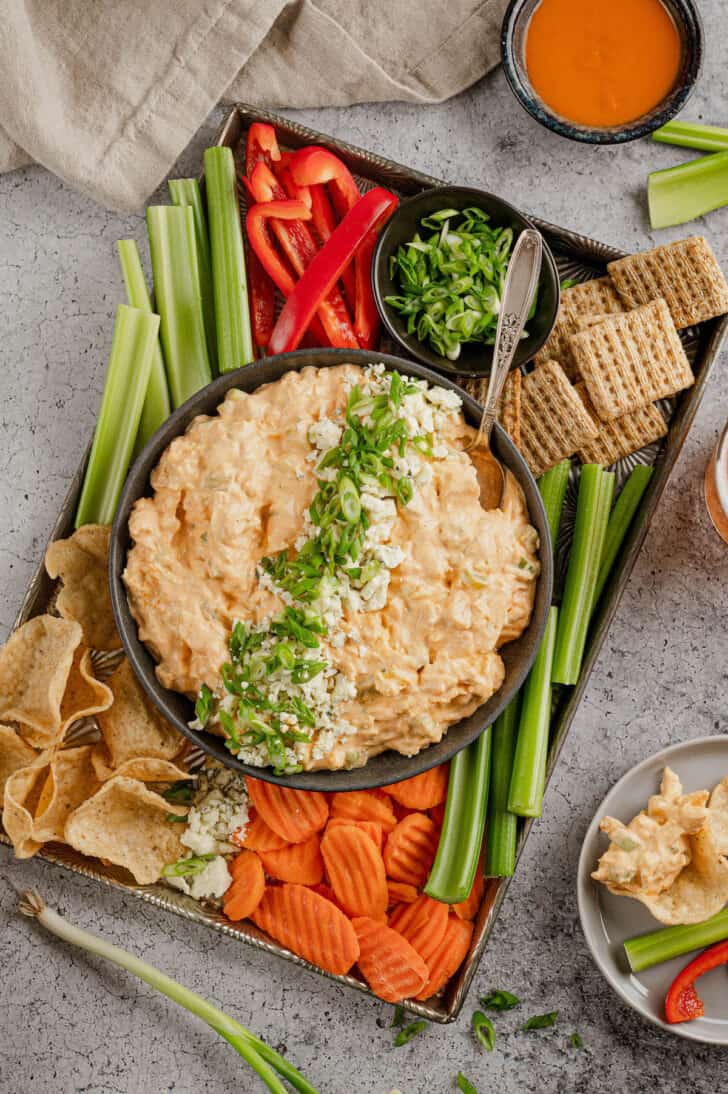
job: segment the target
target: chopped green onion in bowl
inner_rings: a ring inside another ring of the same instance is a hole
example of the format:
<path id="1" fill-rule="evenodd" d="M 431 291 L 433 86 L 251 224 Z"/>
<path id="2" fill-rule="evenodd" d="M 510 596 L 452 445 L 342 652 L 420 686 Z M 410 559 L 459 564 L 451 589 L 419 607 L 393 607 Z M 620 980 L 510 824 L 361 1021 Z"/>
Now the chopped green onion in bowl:
<path id="1" fill-rule="evenodd" d="M 400 290 L 400 294 L 385 296 L 385 303 L 405 319 L 407 332 L 450 361 L 457 361 L 464 343 L 494 344 L 503 287 L 513 244 L 513 228 L 492 226 L 489 215 L 477 207 L 469 207 L 462 210 L 447 208 L 422 218 L 413 239 L 401 245 L 390 258 L 390 277 Z M 531 316 L 537 301 L 534 297 Z"/>

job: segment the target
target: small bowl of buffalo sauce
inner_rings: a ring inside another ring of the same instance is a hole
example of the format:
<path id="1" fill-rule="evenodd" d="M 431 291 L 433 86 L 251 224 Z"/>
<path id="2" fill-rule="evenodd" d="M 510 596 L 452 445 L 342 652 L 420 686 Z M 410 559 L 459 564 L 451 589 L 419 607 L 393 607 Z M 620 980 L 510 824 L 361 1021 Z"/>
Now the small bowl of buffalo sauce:
<path id="1" fill-rule="evenodd" d="M 703 50 L 702 21 L 693 0 L 512 0 L 504 18 L 501 42 L 504 67 L 509 84 L 522 106 L 541 124 L 572 140 L 601 144 L 621 143 L 647 135 L 672 118 L 684 105 L 692 91 L 701 69 Z"/>

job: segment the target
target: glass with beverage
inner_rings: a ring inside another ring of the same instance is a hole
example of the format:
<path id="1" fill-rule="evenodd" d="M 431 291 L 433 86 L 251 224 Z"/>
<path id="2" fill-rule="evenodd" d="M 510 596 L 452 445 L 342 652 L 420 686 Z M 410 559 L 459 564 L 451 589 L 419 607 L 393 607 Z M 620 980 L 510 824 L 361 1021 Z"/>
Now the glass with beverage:
<path id="1" fill-rule="evenodd" d="M 728 545 L 728 422 L 725 427 L 713 452 L 706 468 L 704 484 L 705 499 L 709 515 L 716 531 Z"/>

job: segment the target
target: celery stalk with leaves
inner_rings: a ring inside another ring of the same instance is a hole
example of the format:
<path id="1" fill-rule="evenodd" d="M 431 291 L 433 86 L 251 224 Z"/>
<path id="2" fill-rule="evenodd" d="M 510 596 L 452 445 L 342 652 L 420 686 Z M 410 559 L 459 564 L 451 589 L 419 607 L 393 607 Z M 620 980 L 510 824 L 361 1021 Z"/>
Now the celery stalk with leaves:
<path id="1" fill-rule="evenodd" d="M 106 374 L 100 409 L 75 519 L 76 528 L 88 523 L 111 524 L 131 460 L 148 387 L 154 351 L 157 344 L 160 321 L 158 315 L 120 304 L 116 313 L 111 352 Z"/>

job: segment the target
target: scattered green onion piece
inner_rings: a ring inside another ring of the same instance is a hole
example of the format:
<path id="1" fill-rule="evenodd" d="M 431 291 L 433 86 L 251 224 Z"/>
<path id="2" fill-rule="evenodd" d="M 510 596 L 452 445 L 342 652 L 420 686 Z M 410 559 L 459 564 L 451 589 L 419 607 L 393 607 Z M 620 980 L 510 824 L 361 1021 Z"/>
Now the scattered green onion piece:
<path id="1" fill-rule="evenodd" d="M 554 606 L 550 606 L 545 631 L 536 657 L 523 689 L 523 698 L 508 796 L 508 810 L 520 816 L 537 817 L 541 815 L 544 791 L 551 709 L 551 674 L 559 610 Z"/>
<path id="2" fill-rule="evenodd" d="M 506 1011 L 514 1008 L 520 1004 L 521 1000 L 512 993 L 505 990 L 497 990 L 487 995 L 480 998 L 480 1003 L 484 1008 L 499 1011 Z"/>
<path id="3" fill-rule="evenodd" d="M 400 1027 L 404 1024 L 405 1018 L 405 1012 L 404 1008 L 400 1003 L 394 1007 L 393 1016 L 390 1028 Z"/>
<path id="4" fill-rule="evenodd" d="M 699 924 L 665 927 L 627 940 L 623 945 L 632 972 L 638 973 L 655 965 L 685 954 L 693 950 L 703 948 L 728 938 L 728 907 L 712 917 Z"/>
<path id="5" fill-rule="evenodd" d="M 149 380 L 134 450 L 134 456 L 138 455 L 151 437 L 170 415 L 171 408 L 164 361 L 158 337 L 153 354 Z M 117 250 L 127 295 L 128 304 L 132 307 L 151 313 L 153 310 L 137 244 L 134 239 L 117 240 Z"/>
<path id="6" fill-rule="evenodd" d="M 477 1091 L 475 1087 L 470 1081 L 462 1072 L 458 1072 L 457 1079 L 457 1086 L 461 1094 L 477 1094 Z"/>
<path id="7" fill-rule="evenodd" d="M 159 316 L 120 304 L 116 313 L 111 350 L 93 442 L 76 514 L 75 528 L 91 523 L 111 524 L 131 460 L 148 385 L 154 351 L 159 331 Z"/>
<path id="8" fill-rule="evenodd" d="M 485 873 L 488 877 L 512 877 L 515 867 L 518 817 L 508 810 L 508 798 L 518 730 L 520 707 L 520 693 L 517 693 L 492 726 L 492 756 L 486 842 Z"/>
<path id="9" fill-rule="evenodd" d="M 209 358 L 214 371 L 217 360 L 217 346 L 215 312 L 210 247 L 207 225 L 199 183 L 196 178 L 168 179 L 168 187 L 172 203 L 177 206 L 190 206 L 193 211 L 202 303 Z"/>
<path id="10" fill-rule="evenodd" d="M 492 1052 L 495 1046 L 496 1033 L 495 1028 L 491 1020 L 482 1011 L 475 1011 L 472 1017 L 472 1027 L 474 1035 L 482 1047 L 487 1051 Z"/>
<path id="11" fill-rule="evenodd" d="M 170 785 L 167 789 L 162 792 L 162 796 L 170 803 L 179 803 L 188 804 L 192 801 L 194 794 L 192 779 L 180 780 Z"/>
<path id="12" fill-rule="evenodd" d="M 225 373 L 250 363 L 255 359 L 247 294 L 247 283 L 240 211 L 233 154 L 229 147 L 212 147 L 204 152 L 204 166 L 213 281 L 219 372 Z"/>
<path id="13" fill-rule="evenodd" d="M 556 464 L 540 477 L 537 484 L 545 509 L 551 536 L 552 545 L 555 550 L 560 525 L 564 499 L 571 469 L 571 462 L 567 459 Z"/>
<path id="14" fill-rule="evenodd" d="M 649 173 L 647 183 L 647 192 L 651 228 L 657 229 L 686 223 L 728 204 L 728 151 L 714 153 L 673 167 Z"/>
<path id="15" fill-rule="evenodd" d="M 460 903 L 468 897 L 472 888 L 481 848 L 487 810 L 491 749 L 491 728 L 487 727 L 475 742 L 459 752 L 451 761 L 445 813 L 436 857 L 424 891 L 429 896 L 444 903 Z"/>
<path id="16" fill-rule="evenodd" d="M 193 212 L 190 206 L 149 206 L 146 212 L 152 264 L 155 301 L 161 320 L 160 330 L 172 403 L 176 408 L 212 380 L 204 325 Z"/>
<path id="17" fill-rule="evenodd" d="M 532 1016 L 526 1022 L 523 1027 L 524 1031 L 538 1030 L 542 1029 L 549 1028 L 555 1025 L 559 1013 L 555 1011 L 544 1014 Z"/>
<path id="18" fill-rule="evenodd" d="M 580 671 L 593 604 L 596 585 L 602 554 L 614 484 L 614 474 L 603 471 L 601 465 L 587 464 L 582 467 L 577 504 L 575 527 L 562 602 L 555 648 L 552 681 L 570 686 L 576 683 Z"/>
<path id="19" fill-rule="evenodd" d="M 394 1040 L 395 1047 L 401 1047 L 405 1045 L 415 1037 L 422 1033 L 427 1027 L 428 1023 L 424 1020 L 419 1020 L 408 1024 L 401 1029 L 397 1034 Z"/>
<path id="20" fill-rule="evenodd" d="M 187 877 L 194 876 L 202 872 L 212 860 L 216 857 L 214 853 L 207 853 L 200 855 L 193 855 L 180 859 L 176 862 L 163 867 L 161 873 L 163 877 Z"/>
<path id="21" fill-rule="evenodd" d="M 204 1021 L 232 1045 L 274 1094 L 286 1094 L 286 1089 L 270 1065 L 301 1094 L 318 1094 L 316 1088 L 310 1084 L 298 1070 L 267 1044 L 221 1010 L 209 1003 L 200 996 L 159 971 L 155 967 L 95 935 L 72 924 L 49 908 L 35 890 L 29 890 L 22 895 L 19 907 L 24 915 L 37 919 L 39 923 L 62 940 L 107 960 L 131 973 Z"/>
<path id="22" fill-rule="evenodd" d="M 342 476 L 338 483 L 338 487 L 339 499 L 343 516 L 347 522 L 354 523 L 358 521 L 361 513 L 361 506 L 358 492 L 352 480 L 347 476 Z"/>
<path id="23" fill-rule="evenodd" d="M 700 123 L 673 120 L 668 122 L 652 133 L 652 139 L 656 142 L 713 152 L 728 150 L 728 128 L 724 128 Z"/>
<path id="24" fill-rule="evenodd" d="M 654 466 L 638 465 L 632 471 L 626 481 L 615 503 L 609 518 L 595 594 L 595 604 L 599 600 L 616 558 L 646 489 L 654 473 Z"/>
<path id="25" fill-rule="evenodd" d="M 578 1032 L 575 1032 L 571 1034 L 569 1041 L 571 1047 L 577 1050 L 583 1049 L 584 1044 L 582 1039 Z"/>
<path id="26" fill-rule="evenodd" d="M 168 813 L 165 818 L 168 822 L 173 823 L 187 823 L 187 815 L 185 814 L 177 815 L 179 814 Z"/>

